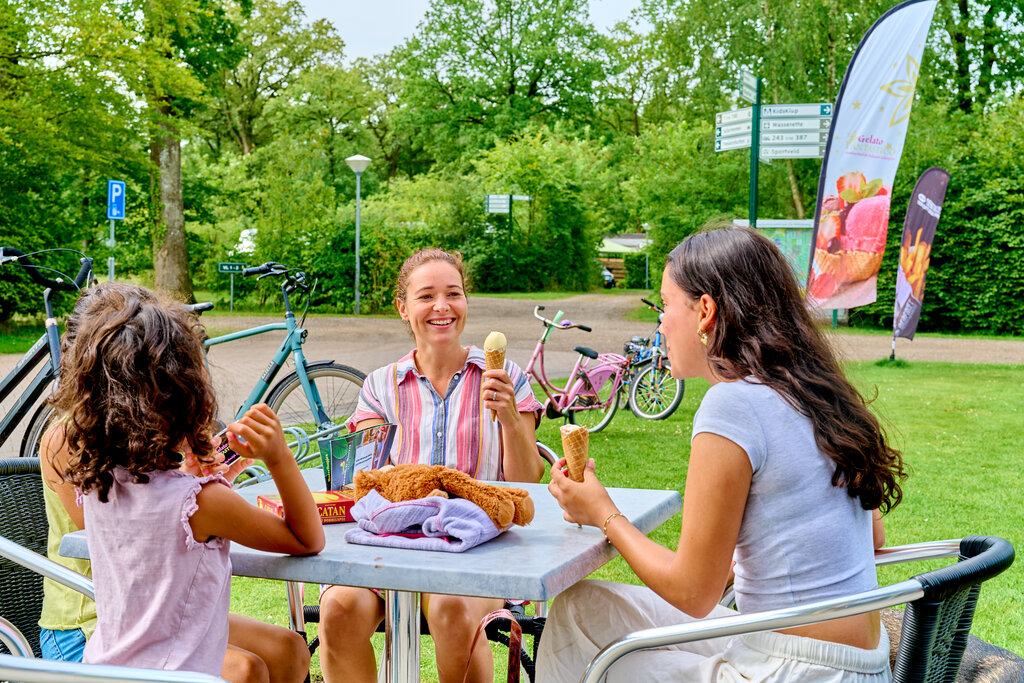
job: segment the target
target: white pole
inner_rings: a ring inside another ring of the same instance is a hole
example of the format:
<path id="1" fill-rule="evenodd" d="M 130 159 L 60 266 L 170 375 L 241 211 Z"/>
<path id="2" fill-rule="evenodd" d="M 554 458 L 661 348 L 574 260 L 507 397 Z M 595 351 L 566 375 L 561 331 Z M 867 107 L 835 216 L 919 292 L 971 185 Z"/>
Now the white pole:
<path id="1" fill-rule="evenodd" d="M 115 260 L 112 254 L 108 259 L 108 280 L 112 283 L 114 280 L 114 276 Z M 115 245 L 115 219 L 110 219 L 110 235 L 108 245 L 112 250 Z"/>
<path id="2" fill-rule="evenodd" d="M 360 260 L 359 256 L 360 246 L 360 204 L 361 182 L 361 172 L 356 172 L 357 182 L 356 221 L 355 244 L 355 286 L 354 311 L 356 315 L 360 315 Z"/>

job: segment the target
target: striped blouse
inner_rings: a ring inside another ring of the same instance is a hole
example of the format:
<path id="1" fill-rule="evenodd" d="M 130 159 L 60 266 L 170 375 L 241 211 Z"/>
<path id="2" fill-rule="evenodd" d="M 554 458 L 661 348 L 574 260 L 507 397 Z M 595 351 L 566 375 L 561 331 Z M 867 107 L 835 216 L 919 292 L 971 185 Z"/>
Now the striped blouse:
<path id="1" fill-rule="evenodd" d="M 415 349 L 397 362 L 374 370 L 365 378 L 356 411 L 349 422 L 349 428 L 366 419 L 380 418 L 398 425 L 397 437 L 391 453 L 391 463 L 444 464 L 480 479 L 495 480 L 503 479 L 501 464 L 503 451 L 498 421 L 492 421 L 488 410 L 484 408 L 481 388 L 485 363 L 483 350 L 470 346 L 465 366 L 453 376 L 445 396 L 439 395 L 427 378 L 417 371 L 414 360 Z M 514 386 L 519 412 L 536 413 L 539 421 L 542 406 L 535 398 L 528 378 L 518 365 L 506 359 L 505 368 Z"/>

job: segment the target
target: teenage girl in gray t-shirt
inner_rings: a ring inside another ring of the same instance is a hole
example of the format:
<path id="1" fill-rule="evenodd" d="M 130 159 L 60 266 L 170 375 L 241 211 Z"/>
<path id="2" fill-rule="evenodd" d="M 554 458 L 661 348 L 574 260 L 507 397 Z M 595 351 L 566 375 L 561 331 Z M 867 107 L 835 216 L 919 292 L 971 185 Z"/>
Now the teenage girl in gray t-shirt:
<path id="1" fill-rule="evenodd" d="M 738 609 L 753 613 L 847 594 L 875 587 L 873 515 L 899 504 L 904 473 L 901 455 L 888 445 L 876 418 L 839 368 L 824 337 L 812 321 L 786 261 L 770 241 L 750 230 L 730 228 L 692 234 L 671 252 L 662 280 L 663 323 L 673 377 L 703 377 L 712 385 L 695 415 L 678 548 L 672 551 L 647 538 L 622 516 L 589 465 L 583 483 L 571 482 L 556 463 L 549 488 L 572 520 L 601 528 L 647 587 L 584 581 L 555 600 L 539 649 L 538 682 L 576 680 L 599 649 L 627 632 L 731 613 L 718 605 L 734 564 Z M 695 643 L 632 654 L 628 666 L 612 667 L 608 680 L 889 681 L 888 644 L 877 612 L 807 626 Z"/>

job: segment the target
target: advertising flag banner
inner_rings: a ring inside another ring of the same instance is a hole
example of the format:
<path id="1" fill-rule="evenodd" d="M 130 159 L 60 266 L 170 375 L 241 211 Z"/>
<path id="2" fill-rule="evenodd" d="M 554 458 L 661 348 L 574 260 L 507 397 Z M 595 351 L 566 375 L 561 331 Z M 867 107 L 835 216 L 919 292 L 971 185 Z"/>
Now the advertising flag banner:
<path id="1" fill-rule="evenodd" d="M 917 181 L 907 211 L 901 243 L 899 263 L 896 282 L 894 312 L 894 337 L 913 339 L 919 320 L 927 271 L 936 229 L 950 177 L 944 169 L 933 167 L 925 171 Z"/>
<path id="2" fill-rule="evenodd" d="M 832 120 L 819 180 L 808 280 L 807 299 L 810 308 L 827 309 L 850 308 L 875 302 L 877 273 L 886 241 L 892 185 L 903 150 L 923 52 L 937 0 L 908 0 L 887 11 L 865 34 L 849 64 L 832 113 Z"/>

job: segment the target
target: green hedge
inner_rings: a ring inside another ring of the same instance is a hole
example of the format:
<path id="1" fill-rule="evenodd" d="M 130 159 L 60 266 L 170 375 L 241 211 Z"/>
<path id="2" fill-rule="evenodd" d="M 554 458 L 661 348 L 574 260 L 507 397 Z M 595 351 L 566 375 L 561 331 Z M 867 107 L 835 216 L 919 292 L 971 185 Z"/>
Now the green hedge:
<path id="1" fill-rule="evenodd" d="M 967 117 L 946 128 L 974 131 L 958 139 L 917 141 L 919 147 L 930 149 L 932 155 L 918 155 L 901 175 L 903 182 L 893 193 L 899 206 L 893 205 L 885 254 L 878 278 L 878 302 L 851 311 L 851 324 L 891 328 L 896 267 L 907 202 L 919 174 L 932 164 L 948 169 L 951 179 L 936 233 L 926 284 L 919 330 L 1024 335 L 1024 241 L 1024 135 L 1024 99 L 1019 97 L 983 116 Z M 926 112 L 916 124 L 919 137 L 927 135 L 930 129 L 929 115 L 952 116 L 947 112 Z"/>

